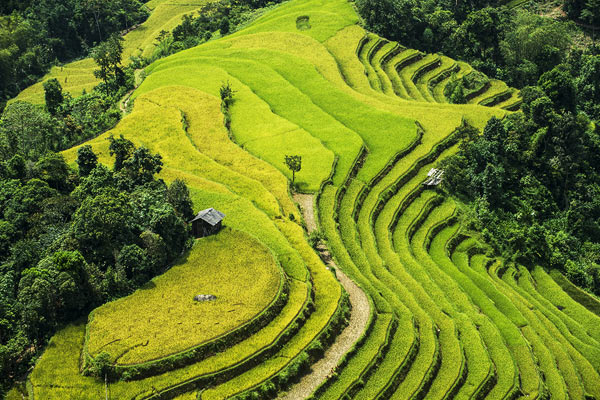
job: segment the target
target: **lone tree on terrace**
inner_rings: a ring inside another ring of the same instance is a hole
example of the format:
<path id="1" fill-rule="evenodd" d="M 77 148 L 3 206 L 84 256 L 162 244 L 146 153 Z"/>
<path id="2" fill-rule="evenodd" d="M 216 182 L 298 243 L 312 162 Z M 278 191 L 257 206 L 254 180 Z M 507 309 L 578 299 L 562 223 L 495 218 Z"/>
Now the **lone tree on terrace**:
<path id="1" fill-rule="evenodd" d="M 301 170 L 301 156 L 297 155 L 285 155 L 285 163 L 287 166 L 292 172 L 292 185 L 294 185 L 295 181 L 295 173 Z"/>

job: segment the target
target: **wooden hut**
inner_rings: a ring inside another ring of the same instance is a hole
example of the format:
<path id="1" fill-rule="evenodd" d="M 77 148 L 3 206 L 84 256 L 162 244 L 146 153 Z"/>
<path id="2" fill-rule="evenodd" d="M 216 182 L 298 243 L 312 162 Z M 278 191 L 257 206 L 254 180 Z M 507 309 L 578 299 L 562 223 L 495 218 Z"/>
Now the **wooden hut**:
<path id="1" fill-rule="evenodd" d="M 211 235 L 217 233 L 221 229 L 222 225 L 222 221 L 225 216 L 224 214 L 218 211 L 213 208 L 209 208 L 199 212 L 190 222 L 192 223 L 192 229 L 193 235 L 197 238 L 206 236 Z"/>

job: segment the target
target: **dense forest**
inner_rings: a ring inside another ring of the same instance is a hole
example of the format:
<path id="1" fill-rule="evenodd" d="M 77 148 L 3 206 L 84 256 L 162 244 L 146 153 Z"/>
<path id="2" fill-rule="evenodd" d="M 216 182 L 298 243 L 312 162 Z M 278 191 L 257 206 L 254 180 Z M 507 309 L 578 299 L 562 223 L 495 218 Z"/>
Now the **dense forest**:
<path id="1" fill-rule="evenodd" d="M 138 0 L 85 1 L 81 0 L 58 1 L 54 0 L 40 1 L 3 1 L 0 5 L 0 110 L 4 108 L 6 101 L 28 86 L 34 83 L 47 72 L 52 65 L 88 55 L 91 49 L 114 34 L 131 27 L 145 20 L 149 14 Z"/>

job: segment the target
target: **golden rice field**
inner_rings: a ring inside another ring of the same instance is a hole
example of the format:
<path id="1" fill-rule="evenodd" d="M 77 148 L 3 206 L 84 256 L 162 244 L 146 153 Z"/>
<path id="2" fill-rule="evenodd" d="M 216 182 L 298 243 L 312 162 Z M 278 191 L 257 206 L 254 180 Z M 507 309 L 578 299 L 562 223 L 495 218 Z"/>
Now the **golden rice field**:
<path id="1" fill-rule="evenodd" d="M 35 399 L 122 399 L 272 399 L 290 387 L 339 335 L 347 320 L 348 299 L 332 271 L 309 245 L 299 211 L 288 191 L 291 174 L 282 161 L 287 153 L 302 155 L 302 168 L 295 178 L 300 191 L 316 194 L 314 205 L 318 222 L 337 267 L 354 280 L 370 299 L 369 321 L 359 340 L 313 393 L 313 399 L 600 399 L 600 315 L 600 301 L 577 291 L 559 273 L 538 267 L 531 271 L 493 256 L 485 243 L 462 226 L 459 203 L 421 185 L 429 170 L 458 149 L 457 128 L 466 122 L 481 129 L 492 115 L 501 118 L 519 107 L 520 93 L 495 80 L 462 105 L 449 104 L 443 93 L 446 84 L 473 71 L 468 64 L 442 56 L 423 54 L 364 31 L 351 4 L 344 0 L 292 0 L 275 7 L 238 32 L 157 61 L 145 69 L 146 78 L 132 96 L 134 107 L 113 130 L 90 141 L 101 162 L 110 163 L 107 135 L 121 135 L 162 155 L 164 167 L 159 176 L 168 182 L 180 177 L 188 183 L 196 210 L 213 206 L 226 214 L 226 230 L 215 237 L 198 241 L 186 259 L 136 293 L 94 310 L 87 324 L 72 324 L 56 334 L 28 377 L 28 394 Z M 109 352 L 118 365 L 133 364 L 180 352 L 235 330 L 257 315 L 277 296 L 281 280 L 278 264 L 287 280 L 285 303 L 260 328 L 216 351 L 108 384 L 81 374 L 82 352 Z M 127 34 L 128 52 L 150 49 L 153 30 L 177 24 L 177 7 L 194 7 L 192 1 L 148 2 L 154 10 L 146 28 Z M 235 89 L 230 132 L 224 128 L 218 90 L 225 81 Z M 217 294 L 215 303 L 195 304 L 190 299 L 198 291 Z M 74 163 L 77 147 L 63 153 Z M 77 77 L 77 64 L 63 69 Z"/>
<path id="2" fill-rule="evenodd" d="M 284 278 L 269 250 L 256 240 L 246 234 L 226 228 L 217 235 L 197 240 L 191 251 L 179 262 L 162 275 L 157 277 L 131 295 L 98 307 L 90 316 L 88 326 L 87 352 L 93 357 L 101 351 L 106 351 L 120 364 L 134 364 L 156 359 L 181 352 L 223 335 L 250 321 L 267 308 L 278 294 Z M 216 301 L 196 302 L 193 297 L 199 294 L 215 295 Z"/>

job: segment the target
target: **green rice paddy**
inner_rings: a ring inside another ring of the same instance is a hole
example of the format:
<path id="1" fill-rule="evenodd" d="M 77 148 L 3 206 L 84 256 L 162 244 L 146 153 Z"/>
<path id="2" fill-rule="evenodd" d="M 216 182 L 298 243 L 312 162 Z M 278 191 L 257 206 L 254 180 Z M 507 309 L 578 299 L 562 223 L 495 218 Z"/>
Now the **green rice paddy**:
<path id="1" fill-rule="evenodd" d="M 187 258 L 138 292 L 95 310 L 88 322 L 67 326 L 55 335 L 28 378 L 28 392 L 35 399 L 97 399 L 106 396 L 116 399 L 177 399 L 272 398 L 294 381 L 319 357 L 344 324 L 345 295 L 335 276 L 309 245 L 300 214 L 289 193 L 290 174 L 283 162 L 285 154 L 302 155 L 302 169 L 296 176 L 297 190 L 316 194 L 315 213 L 337 267 L 351 277 L 371 300 L 371 322 L 356 346 L 323 384 L 314 398 L 335 399 L 600 398 L 600 341 L 598 300 L 579 293 L 554 272 L 548 273 L 541 266 L 531 271 L 485 255 L 486 245 L 465 234 L 454 202 L 421 185 L 431 167 L 458 150 L 454 130 L 465 122 L 481 129 L 491 116 L 502 117 L 520 105 L 519 92 L 493 80 L 465 105 L 448 104 L 443 88 L 450 82 L 474 71 L 468 64 L 439 55 L 421 53 L 364 31 L 352 6 L 344 0 L 292 0 L 275 7 L 238 32 L 157 61 L 145 69 L 146 78 L 133 94 L 133 109 L 113 130 L 90 141 L 101 162 L 110 163 L 107 136 L 120 135 L 163 155 L 164 168 L 159 176 L 168 182 L 180 177 L 188 183 L 196 210 L 213 206 L 226 214 L 226 230 L 213 238 L 199 240 Z M 144 364 L 189 349 L 235 331 L 267 308 L 278 295 L 285 298 L 276 315 L 218 351 L 172 366 L 108 384 L 80 373 L 82 354 L 108 351 L 119 366 Z M 153 0 L 146 5 L 154 12 L 146 23 L 126 36 L 126 55 L 149 54 L 157 30 L 174 28 L 183 14 L 201 6 L 202 2 Z M 73 94 L 92 84 L 89 59 L 51 71 Z M 218 90 L 225 81 L 235 89 L 230 131 L 224 128 Z M 218 295 L 215 304 L 193 304 L 192 296 L 207 291 Z M 39 84 L 22 92 L 20 99 L 40 102 L 42 94 Z M 76 159 L 77 147 L 64 152 L 70 163 Z M 135 318 L 142 303 L 147 305 L 145 316 Z M 286 280 L 285 295 L 279 289 Z"/>

